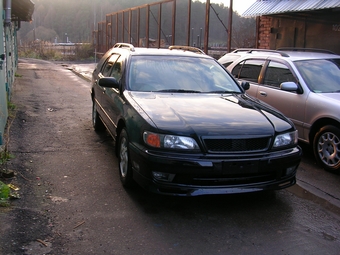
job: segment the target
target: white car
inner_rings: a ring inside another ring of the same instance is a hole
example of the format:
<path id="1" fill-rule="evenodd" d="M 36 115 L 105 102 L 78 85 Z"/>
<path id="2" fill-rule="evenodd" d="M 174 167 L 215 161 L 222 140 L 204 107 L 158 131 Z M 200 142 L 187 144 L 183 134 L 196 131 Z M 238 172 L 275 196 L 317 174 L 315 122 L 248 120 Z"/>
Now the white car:
<path id="1" fill-rule="evenodd" d="M 252 96 L 263 101 L 277 109 L 293 121 L 299 133 L 299 139 L 304 142 L 309 143 L 312 147 L 317 160 L 326 170 L 340 173 L 340 56 L 331 52 L 312 49 L 304 49 L 286 48 L 277 50 L 245 49 L 241 49 L 237 50 L 224 56 L 218 60 L 220 64 L 224 65 L 240 82 L 244 81 L 249 82 L 250 87 L 247 93 Z M 232 59 L 237 53 L 240 56 L 230 64 L 228 58 L 230 54 Z"/>

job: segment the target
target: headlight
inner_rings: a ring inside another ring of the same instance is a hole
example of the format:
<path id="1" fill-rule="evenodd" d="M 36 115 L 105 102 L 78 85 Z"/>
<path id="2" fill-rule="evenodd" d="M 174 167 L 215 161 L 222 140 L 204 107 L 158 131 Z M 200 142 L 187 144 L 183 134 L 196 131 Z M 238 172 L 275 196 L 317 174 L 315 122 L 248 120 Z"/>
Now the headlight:
<path id="1" fill-rule="evenodd" d="M 158 148 L 174 149 L 179 150 L 199 150 L 199 147 L 194 139 L 190 137 L 181 136 L 169 135 L 160 134 L 148 132 L 147 131 L 143 133 L 143 138 L 145 143 L 150 146 Z"/>
<path id="2" fill-rule="evenodd" d="M 295 145 L 298 143 L 298 132 L 296 129 L 295 131 L 283 134 L 277 135 L 274 141 L 273 148 L 284 147 L 284 146 Z"/>

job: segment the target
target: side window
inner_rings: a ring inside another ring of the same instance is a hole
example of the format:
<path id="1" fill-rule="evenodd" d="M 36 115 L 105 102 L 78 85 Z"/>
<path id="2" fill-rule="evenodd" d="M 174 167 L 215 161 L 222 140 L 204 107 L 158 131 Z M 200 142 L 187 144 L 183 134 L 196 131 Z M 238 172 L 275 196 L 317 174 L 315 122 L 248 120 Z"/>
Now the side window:
<path id="1" fill-rule="evenodd" d="M 264 79 L 264 84 L 272 86 L 279 88 L 281 83 L 289 81 L 297 82 L 293 75 L 292 73 L 287 66 L 281 63 L 270 61 L 270 62 L 267 68 Z"/>
<path id="2" fill-rule="evenodd" d="M 112 55 L 111 55 L 103 66 L 102 70 L 101 71 L 102 75 L 105 77 L 111 76 L 110 75 L 111 71 L 112 73 L 112 69 L 114 65 L 114 64 L 119 56 L 120 55 L 114 54 Z"/>
<path id="3" fill-rule="evenodd" d="M 258 79 L 262 68 L 265 62 L 265 60 L 259 60 L 251 59 L 249 60 L 244 61 L 243 66 L 242 63 L 241 63 L 236 66 L 235 67 L 232 72 L 234 75 L 234 70 L 236 74 L 236 72 L 238 72 L 238 76 L 234 76 L 239 79 L 244 79 L 244 80 L 256 83 L 258 83 Z M 239 71 L 237 70 L 238 68 L 239 70 Z"/>
<path id="4" fill-rule="evenodd" d="M 232 74 L 235 78 L 239 78 L 239 73 L 244 62 L 245 61 L 243 61 L 239 63 L 233 68 L 231 72 Z"/>
<path id="5" fill-rule="evenodd" d="M 122 75 L 123 61 L 123 57 L 120 57 L 114 64 L 112 68 L 112 70 L 110 74 L 110 76 L 115 78 L 118 82 L 119 81 Z"/>

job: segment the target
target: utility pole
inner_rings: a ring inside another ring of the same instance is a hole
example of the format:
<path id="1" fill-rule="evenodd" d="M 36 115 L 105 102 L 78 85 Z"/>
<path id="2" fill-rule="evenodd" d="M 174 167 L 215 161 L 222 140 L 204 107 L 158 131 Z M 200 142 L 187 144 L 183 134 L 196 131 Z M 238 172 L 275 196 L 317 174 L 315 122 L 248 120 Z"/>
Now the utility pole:
<path id="1" fill-rule="evenodd" d="M 231 52 L 231 46 L 232 30 L 232 23 L 233 7 L 233 0 L 230 0 L 229 13 L 228 35 L 228 42 L 227 51 L 230 52 Z"/>
<path id="2" fill-rule="evenodd" d="M 206 12 L 205 25 L 205 29 L 204 46 L 204 51 L 207 55 L 208 53 L 208 45 L 209 39 L 208 41 L 209 37 L 209 27 L 210 11 L 210 0 L 206 0 Z"/>
<path id="3" fill-rule="evenodd" d="M 188 22 L 187 20 L 188 24 L 188 29 L 187 42 L 187 46 L 190 46 L 190 35 L 191 19 L 191 0 L 188 0 Z"/>

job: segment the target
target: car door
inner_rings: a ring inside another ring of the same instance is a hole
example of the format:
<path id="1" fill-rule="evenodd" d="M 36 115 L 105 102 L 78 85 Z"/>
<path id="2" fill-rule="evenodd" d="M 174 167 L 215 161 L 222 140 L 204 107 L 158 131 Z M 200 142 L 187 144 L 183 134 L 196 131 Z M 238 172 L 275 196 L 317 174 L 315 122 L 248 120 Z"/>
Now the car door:
<path id="1" fill-rule="evenodd" d="M 110 104 L 110 96 L 112 92 L 113 88 L 107 88 L 99 86 L 97 86 L 99 91 L 96 94 L 101 108 L 104 113 L 102 117 L 107 126 L 110 131 L 115 130 L 115 125 L 110 113 L 111 109 Z M 110 77 L 113 70 L 115 64 L 120 55 L 115 53 L 108 57 L 108 58 L 104 64 L 103 65 L 99 74 L 98 73 L 98 78 L 109 77 Z"/>
<path id="2" fill-rule="evenodd" d="M 305 112 L 305 107 L 307 98 L 306 93 L 303 93 L 303 91 L 286 91 L 280 88 L 283 82 L 294 82 L 298 84 L 297 78 L 287 65 L 283 63 L 271 60 L 266 66 L 263 78 L 261 78 L 258 88 L 256 97 L 277 109 L 293 121 L 301 137 L 303 133 L 303 127 Z"/>
<path id="3" fill-rule="evenodd" d="M 117 122 L 119 120 L 117 120 L 120 115 L 122 111 L 122 104 L 123 104 L 120 92 L 120 90 L 115 88 L 105 88 L 105 90 L 103 96 L 103 102 L 104 106 L 109 122 L 109 131 L 114 135 L 116 134 Z M 114 63 L 113 63 L 109 73 L 106 74 L 106 77 L 113 77 L 119 82 L 121 82 L 121 80 L 123 72 L 123 67 L 124 67 L 123 63 L 124 57 L 117 55 L 117 56 Z"/>

